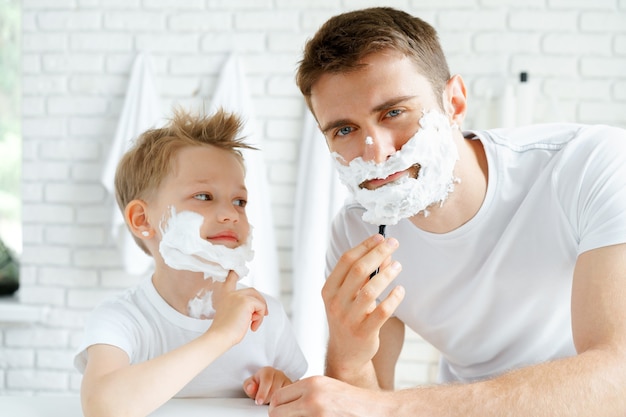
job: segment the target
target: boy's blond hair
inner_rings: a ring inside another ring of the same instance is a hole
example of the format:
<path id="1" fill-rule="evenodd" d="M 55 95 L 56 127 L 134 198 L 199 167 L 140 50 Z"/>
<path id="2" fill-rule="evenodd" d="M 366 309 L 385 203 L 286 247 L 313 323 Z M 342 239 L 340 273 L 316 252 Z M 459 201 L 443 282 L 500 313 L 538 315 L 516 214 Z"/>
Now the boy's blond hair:
<path id="1" fill-rule="evenodd" d="M 123 214 L 128 203 L 135 199 L 146 200 L 156 191 L 165 177 L 171 172 L 173 158 L 178 150 L 186 146 L 202 146 L 211 145 L 232 152 L 240 161 L 245 170 L 241 149 L 256 149 L 243 142 L 243 138 L 238 137 L 243 124 L 241 120 L 236 114 L 227 113 L 220 109 L 212 115 L 193 115 L 181 109 L 175 109 L 173 118 L 163 127 L 148 130 L 139 136 L 132 147 L 124 154 L 117 166 L 115 177 L 115 190 L 117 203 Z M 134 237 L 135 241 L 144 252 L 149 253 L 142 240 Z"/>

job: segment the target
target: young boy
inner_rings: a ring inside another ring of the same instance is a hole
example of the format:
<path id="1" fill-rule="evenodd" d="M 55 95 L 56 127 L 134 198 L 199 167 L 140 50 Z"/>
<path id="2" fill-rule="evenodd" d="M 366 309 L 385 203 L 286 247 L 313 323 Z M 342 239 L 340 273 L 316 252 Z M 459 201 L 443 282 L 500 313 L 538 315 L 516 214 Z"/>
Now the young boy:
<path id="1" fill-rule="evenodd" d="M 75 360 L 75 365 L 83 374 L 81 393 L 83 410 L 86 416 L 147 415 L 172 397 L 236 397 L 248 395 L 259 404 L 267 404 L 275 391 L 304 375 L 306 362 L 296 342 L 286 315 L 279 302 L 252 289 L 237 285 L 237 280 L 247 273 L 246 263 L 254 253 L 250 250 L 251 232 L 245 209 L 247 193 L 244 181 L 245 171 L 241 149 L 250 147 L 237 138 L 242 123 L 236 116 L 219 111 L 211 116 L 194 117 L 179 110 L 167 126 L 145 132 L 119 162 L 115 177 L 116 197 L 128 227 L 139 246 L 155 260 L 155 273 L 135 287 L 97 307 L 86 324 L 84 339 Z"/>

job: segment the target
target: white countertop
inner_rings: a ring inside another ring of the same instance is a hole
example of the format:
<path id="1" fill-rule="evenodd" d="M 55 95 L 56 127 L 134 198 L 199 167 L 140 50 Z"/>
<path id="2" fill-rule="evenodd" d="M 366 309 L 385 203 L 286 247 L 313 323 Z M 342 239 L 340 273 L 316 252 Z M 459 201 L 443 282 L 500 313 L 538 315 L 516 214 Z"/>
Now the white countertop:
<path id="1" fill-rule="evenodd" d="M 199 398 L 197 399 L 173 399 L 169 401 L 149 416 L 152 417 L 268 417 L 268 406 L 257 406 L 252 400 L 243 398 Z M 83 417 L 79 397 L 27 396 L 0 396 L 0 414 L 4 417 Z"/>

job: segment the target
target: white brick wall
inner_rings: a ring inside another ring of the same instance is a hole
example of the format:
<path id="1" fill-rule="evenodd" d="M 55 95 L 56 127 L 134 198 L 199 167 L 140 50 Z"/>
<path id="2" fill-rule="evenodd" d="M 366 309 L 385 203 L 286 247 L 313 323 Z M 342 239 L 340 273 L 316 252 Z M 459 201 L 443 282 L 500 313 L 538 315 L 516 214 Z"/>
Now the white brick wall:
<path id="1" fill-rule="evenodd" d="M 242 57 L 259 120 L 257 124 L 264 138 L 280 257 L 284 302 L 289 309 L 293 204 L 303 104 L 292 77 L 303 43 L 325 19 L 339 11 L 384 3 L 409 10 L 435 25 L 438 29 L 453 72 L 463 74 L 469 88 L 471 108 L 466 127 L 472 127 L 478 110 L 490 105 L 488 91 L 497 96 L 503 82 L 512 80 L 525 69 L 539 89 L 538 110 L 549 109 L 554 96 L 563 120 L 596 123 L 609 123 L 626 127 L 626 0 L 411 0 L 399 1 L 313 0 L 307 1 L 269 0 L 23 0 L 23 8 L 23 196 L 24 246 L 21 300 L 25 304 L 52 306 L 45 324 L 0 326 L 0 393 L 36 394 L 78 392 L 81 377 L 72 369 L 71 360 L 87 312 L 100 300 L 136 282 L 137 278 L 123 274 L 118 253 L 108 233 L 109 214 L 107 196 L 98 179 L 110 145 L 120 111 L 133 58 L 139 50 L 152 51 L 161 96 L 168 102 L 197 106 L 209 101 L 221 66 L 228 52 L 236 49 Z M 397 374 L 399 387 L 430 381 L 435 372 L 436 352 L 410 332 Z M 541 110 L 539 119 L 549 119 L 552 113 Z"/>

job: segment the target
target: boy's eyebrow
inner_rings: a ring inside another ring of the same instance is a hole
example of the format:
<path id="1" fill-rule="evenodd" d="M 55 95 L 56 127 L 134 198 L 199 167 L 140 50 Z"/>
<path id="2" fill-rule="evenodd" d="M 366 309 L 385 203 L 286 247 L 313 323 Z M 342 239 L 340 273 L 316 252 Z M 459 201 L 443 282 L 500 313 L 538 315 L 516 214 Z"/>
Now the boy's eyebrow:
<path id="1" fill-rule="evenodd" d="M 405 101 L 413 99 L 418 96 L 410 95 L 412 96 L 404 96 L 394 97 L 374 107 L 369 113 L 376 113 L 386 109 L 391 108 Z M 351 119 L 339 119 L 328 123 L 320 128 L 321 132 L 325 135 L 329 130 L 343 126 L 351 123 Z"/>

